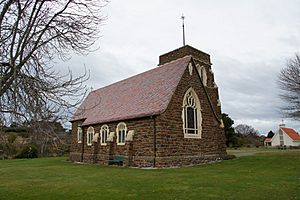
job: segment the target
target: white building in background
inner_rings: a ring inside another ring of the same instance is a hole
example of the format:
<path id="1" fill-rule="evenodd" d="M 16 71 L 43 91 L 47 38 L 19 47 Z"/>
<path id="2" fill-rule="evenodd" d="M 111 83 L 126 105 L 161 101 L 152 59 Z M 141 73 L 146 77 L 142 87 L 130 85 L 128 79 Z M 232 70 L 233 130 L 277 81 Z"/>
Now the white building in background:
<path id="1" fill-rule="evenodd" d="M 297 133 L 294 129 L 290 128 L 286 128 L 284 125 L 280 125 L 279 129 L 278 130 L 275 134 L 271 139 L 271 140 L 267 142 L 270 142 L 271 144 L 271 146 L 300 146 L 300 137 L 299 133 Z M 266 140 L 265 143 L 266 145 Z"/>

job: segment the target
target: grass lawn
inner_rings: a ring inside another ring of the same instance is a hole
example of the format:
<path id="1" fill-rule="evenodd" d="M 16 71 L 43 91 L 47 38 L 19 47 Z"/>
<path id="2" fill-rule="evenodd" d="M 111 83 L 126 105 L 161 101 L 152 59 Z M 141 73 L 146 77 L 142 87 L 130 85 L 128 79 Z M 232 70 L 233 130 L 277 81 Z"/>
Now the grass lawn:
<path id="1" fill-rule="evenodd" d="M 14 199 L 79 199 L 83 200 L 88 199 L 165 199 L 278 199 L 300 199 L 300 151 L 284 151 L 241 157 L 237 159 L 199 166 L 170 169 L 136 169 L 124 167 L 108 167 L 96 165 L 82 165 L 65 162 L 65 158 L 44 158 L 28 160 L 6 160 L 0 161 L 0 199 L 7 200 Z"/>

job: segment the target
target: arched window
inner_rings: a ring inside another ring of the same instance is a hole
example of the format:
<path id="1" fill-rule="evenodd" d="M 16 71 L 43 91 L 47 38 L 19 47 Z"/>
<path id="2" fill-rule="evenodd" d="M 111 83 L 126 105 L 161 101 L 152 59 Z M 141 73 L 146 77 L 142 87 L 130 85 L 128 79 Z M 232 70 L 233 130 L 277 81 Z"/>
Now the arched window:
<path id="1" fill-rule="evenodd" d="M 117 144 L 120 145 L 124 145 L 125 143 L 125 139 L 127 132 L 127 128 L 125 123 L 123 122 L 119 123 L 117 126 L 117 131 L 116 129 L 117 135 Z"/>
<path id="2" fill-rule="evenodd" d="M 92 145 L 92 143 L 94 135 L 94 128 L 93 127 L 89 127 L 87 131 L 87 145 L 90 146 Z"/>
<path id="3" fill-rule="evenodd" d="M 206 70 L 204 66 L 200 66 L 199 64 L 196 66 L 200 77 L 205 87 L 206 85 L 207 87 L 207 75 Z"/>
<path id="4" fill-rule="evenodd" d="M 189 89 L 188 89 L 184 97 L 183 102 L 183 112 L 182 110 L 183 125 L 184 137 L 187 138 L 201 138 L 202 126 L 202 116 L 201 111 L 200 102 L 195 91 L 191 88 Z"/>
<path id="5" fill-rule="evenodd" d="M 78 127 L 77 134 L 77 141 L 78 143 L 82 143 L 82 134 L 83 132 L 81 127 Z"/>
<path id="6" fill-rule="evenodd" d="M 106 145 L 109 132 L 109 127 L 107 125 L 103 125 L 101 128 L 100 132 L 101 136 L 101 145 Z"/>

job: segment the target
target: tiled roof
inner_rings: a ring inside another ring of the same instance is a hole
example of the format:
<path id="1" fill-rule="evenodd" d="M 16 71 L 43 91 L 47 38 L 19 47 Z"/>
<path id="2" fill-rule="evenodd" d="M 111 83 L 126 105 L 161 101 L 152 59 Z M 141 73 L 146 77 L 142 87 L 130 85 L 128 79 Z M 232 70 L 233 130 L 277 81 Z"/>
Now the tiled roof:
<path id="1" fill-rule="evenodd" d="M 265 138 L 265 142 L 271 142 L 272 140 L 272 138 Z"/>
<path id="2" fill-rule="evenodd" d="M 165 111 L 187 66 L 191 59 L 191 56 L 187 56 L 165 64 L 148 71 L 99 89 L 91 92 L 89 94 L 82 104 L 73 116 L 72 121 L 83 119 L 85 119 L 82 125 L 88 125 L 113 121 L 123 120 L 155 115 L 160 114 Z"/>
<path id="3" fill-rule="evenodd" d="M 294 141 L 300 141 L 300 136 L 294 129 L 288 128 L 280 128 Z"/>

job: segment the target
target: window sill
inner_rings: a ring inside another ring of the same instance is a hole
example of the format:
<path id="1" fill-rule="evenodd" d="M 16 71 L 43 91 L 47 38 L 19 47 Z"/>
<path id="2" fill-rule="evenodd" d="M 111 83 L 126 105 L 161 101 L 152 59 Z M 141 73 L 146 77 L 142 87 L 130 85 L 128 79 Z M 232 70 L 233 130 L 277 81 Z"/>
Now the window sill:
<path id="1" fill-rule="evenodd" d="M 188 138 L 197 139 L 201 139 L 201 135 L 199 134 L 184 134 L 184 138 Z"/>
<path id="2" fill-rule="evenodd" d="M 117 145 L 125 145 L 125 143 L 117 143 Z"/>
<path id="3" fill-rule="evenodd" d="M 78 144 L 81 144 L 82 142 L 83 141 L 78 141 Z"/>
<path id="4" fill-rule="evenodd" d="M 101 146 L 106 146 L 108 144 L 106 143 L 101 143 Z"/>

